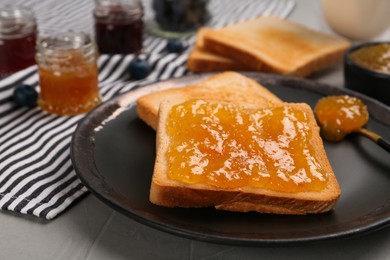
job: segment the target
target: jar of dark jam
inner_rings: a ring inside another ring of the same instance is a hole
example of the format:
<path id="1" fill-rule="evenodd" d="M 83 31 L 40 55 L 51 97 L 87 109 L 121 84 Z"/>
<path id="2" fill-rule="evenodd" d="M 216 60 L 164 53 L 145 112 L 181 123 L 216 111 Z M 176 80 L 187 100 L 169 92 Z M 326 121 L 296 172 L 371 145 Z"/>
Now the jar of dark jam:
<path id="1" fill-rule="evenodd" d="M 209 0 L 153 0 L 152 5 L 154 12 L 154 19 L 159 30 L 168 32 L 175 33 L 195 32 L 198 28 L 206 24 L 210 19 L 210 14 L 208 8 Z M 164 36 L 163 32 L 161 35 Z"/>
<path id="2" fill-rule="evenodd" d="M 95 36 L 99 52 L 103 54 L 122 54 L 137 53 L 141 51 L 143 43 L 143 8 L 140 0 L 95 0 L 96 5 L 93 12 L 95 23 Z"/>
<path id="3" fill-rule="evenodd" d="M 7 7 L 0 7 L 0 77 L 2 77 L 35 64 L 35 49 L 37 30 L 36 21 L 34 13 L 32 10 L 26 8 L 6 6 Z"/>

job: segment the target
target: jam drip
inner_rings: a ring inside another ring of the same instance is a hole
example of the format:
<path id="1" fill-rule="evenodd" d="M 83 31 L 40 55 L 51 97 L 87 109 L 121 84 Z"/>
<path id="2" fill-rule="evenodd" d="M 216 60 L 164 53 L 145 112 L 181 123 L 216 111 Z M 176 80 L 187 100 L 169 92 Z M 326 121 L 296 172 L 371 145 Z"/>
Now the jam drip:
<path id="1" fill-rule="evenodd" d="M 340 141 L 348 134 L 359 129 L 367 123 L 369 116 L 366 106 L 360 99 L 345 95 L 339 96 L 331 96 L 320 99 L 316 105 L 315 112 L 317 119 L 321 127 L 321 133 L 326 140 L 333 141 Z"/>

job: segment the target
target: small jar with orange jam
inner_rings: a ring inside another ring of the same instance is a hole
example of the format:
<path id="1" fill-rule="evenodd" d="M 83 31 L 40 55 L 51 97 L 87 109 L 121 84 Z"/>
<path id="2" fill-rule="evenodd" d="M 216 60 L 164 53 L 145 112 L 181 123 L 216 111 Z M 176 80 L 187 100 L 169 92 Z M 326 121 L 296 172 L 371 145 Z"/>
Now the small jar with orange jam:
<path id="1" fill-rule="evenodd" d="M 37 50 L 36 59 L 38 66 L 40 89 L 40 98 L 38 102 L 41 108 L 50 113 L 61 115 L 74 115 L 84 113 L 89 111 L 101 102 L 98 86 L 97 50 L 94 42 L 89 35 L 83 33 L 69 32 L 47 32 L 41 35 L 37 42 Z"/>

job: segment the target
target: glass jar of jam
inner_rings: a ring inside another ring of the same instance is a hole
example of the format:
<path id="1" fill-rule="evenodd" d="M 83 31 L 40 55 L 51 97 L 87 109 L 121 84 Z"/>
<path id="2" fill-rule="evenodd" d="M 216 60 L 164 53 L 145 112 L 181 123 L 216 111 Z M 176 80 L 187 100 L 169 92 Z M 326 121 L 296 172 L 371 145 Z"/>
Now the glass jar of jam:
<path id="1" fill-rule="evenodd" d="M 32 10 L 26 8 L 6 6 L 7 7 L 0 7 L 0 77 L 2 77 L 35 64 L 35 49 L 37 29 L 35 16 Z"/>
<path id="2" fill-rule="evenodd" d="M 209 0 L 152 0 L 152 8 L 154 12 L 154 20 L 147 22 L 147 29 L 150 33 L 167 38 L 175 38 L 186 37 L 195 34 L 198 28 L 205 25 L 210 20 L 211 16 L 208 8 Z"/>
<path id="3" fill-rule="evenodd" d="M 36 59 L 38 66 L 40 89 L 40 98 L 38 103 L 42 109 L 54 114 L 65 115 L 71 115 L 80 114 L 88 111 L 95 107 L 101 101 L 98 88 L 97 52 L 95 43 L 89 35 L 83 33 L 69 32 L 46 32 L 39 37 L 37 43 L 37 52 Z"/>
<path id="4" fill-rule="evenodd" d="M 137 53 L 141 51 L 143 43 L 143 8 L 140 0 L 95 0 L 96 5 L 93 14 L 95 22 L 95 35 L 98 48 L 100 53 L 107 54 L 122 54 Z"/>

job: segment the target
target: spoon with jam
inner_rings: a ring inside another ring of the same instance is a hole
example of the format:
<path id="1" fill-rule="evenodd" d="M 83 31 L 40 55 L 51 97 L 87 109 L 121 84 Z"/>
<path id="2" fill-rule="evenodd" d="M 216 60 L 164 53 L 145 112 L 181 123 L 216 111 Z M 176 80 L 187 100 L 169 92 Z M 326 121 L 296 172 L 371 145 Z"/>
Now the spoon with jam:
<path id="1" fill-rule="evenodd" d="M 340 96 L 331 96 L 322 98 L 317 102 L 314 111 L 320 126 L 322 136 L 329 141 L 342 141 L 346 135 L 353 132 L 358 133 L 370 139 L 387 151 L 390 152 L 390 142 L 384 139 L 379 135 L 362 127 L 367 123 L 369 116 L 366 106 L 360 99 L 346 95 L 342 95 Z"/>

